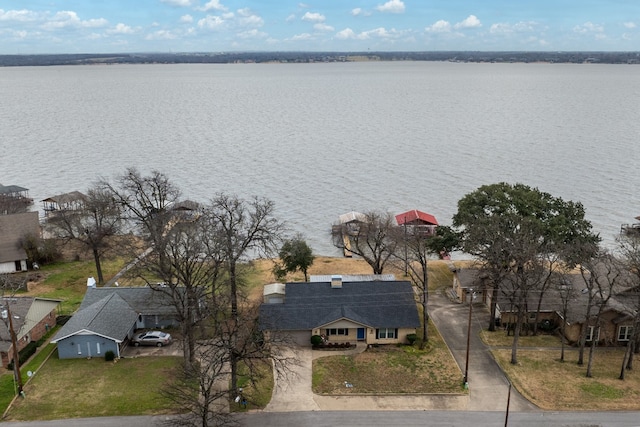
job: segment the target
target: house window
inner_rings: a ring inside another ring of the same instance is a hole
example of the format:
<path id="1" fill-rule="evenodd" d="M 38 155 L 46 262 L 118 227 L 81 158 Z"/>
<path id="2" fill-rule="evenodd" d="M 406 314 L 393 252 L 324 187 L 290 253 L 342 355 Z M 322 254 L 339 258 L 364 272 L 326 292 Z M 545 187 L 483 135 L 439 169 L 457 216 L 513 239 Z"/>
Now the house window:
<path id="1" fill-rule="evenodd" d="M 82 355 L 81 346 L 80 344 L 77 344 L 77 351 L 78 355 Z"/>
<path id="2" fill-rule="evenodd" d="M 101 354 L 101 350 L 100 343 L 96 343 L 97 350 L 97 354 Z"/>
<path id="3" fill-rule="evenodd" d="M 327 329 L 327 335 L 344 335 L 344 336 L 348 335 L 348 329 L 346 328 L 334 328 L 330 329 Z"/>
<path id="4" fill-rule="evenodd" d="M 597 341 L 599 338 L 599 328 L 595 326 L 588 326 L 586 338 L 586 341 L 589 342 L 595 340 Z"/>
<path id="5" fill-rule="evenodd" d="M 397 329 L 389 328 L 379 328 L 381 329 L 377 329 L 377 338 L 380 339 L 393 339 L 397 338 Z"/>
<path id="6" fill-rule="evenodd" d="M 633 327 L 631 326 L 620 326 L 618 330 L 618 341 L 629 341 L 632 335 L 633 331 Z"/>

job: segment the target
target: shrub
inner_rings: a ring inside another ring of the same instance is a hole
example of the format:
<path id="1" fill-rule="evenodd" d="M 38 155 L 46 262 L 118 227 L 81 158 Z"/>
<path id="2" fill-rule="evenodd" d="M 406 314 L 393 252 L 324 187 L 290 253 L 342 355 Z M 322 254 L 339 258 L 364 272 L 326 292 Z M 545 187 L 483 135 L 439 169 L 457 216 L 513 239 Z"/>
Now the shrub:
<path id="1" fill-rule="evenodd" d="M 115 358 L 115 354 L 113 351 L 109 350 L 105 352 L 105 361 L 110 362 L 108 361 L 113 361 Z"/>
<path id="2" fill-rule="evenodd" d="M 323 340 L 321 336 L 319 335 L 313 335 L 312 337 L 311 335 L 310 341 L 313 347 L 314 346 L 318 346 L 322 344 Z"/>
<path id="3" fill-rule="evenodd" d="M 37 349 L 37 343 L 34 341 L 32 341 L 24 347 L 19 353 L 19 363 L 21 367 L 36 351 Z M 8 369 L 11 370 L 13 369 L 13 359 L 8 365 Z"/>
<path id="4" fill-rule="evenodd" d="M 408 342 L 409 342 L 409 345 L 413 345 L 417 339 L 417 335 L 414 333 L 410 334 L 409 333 L 406 337 Z"/>

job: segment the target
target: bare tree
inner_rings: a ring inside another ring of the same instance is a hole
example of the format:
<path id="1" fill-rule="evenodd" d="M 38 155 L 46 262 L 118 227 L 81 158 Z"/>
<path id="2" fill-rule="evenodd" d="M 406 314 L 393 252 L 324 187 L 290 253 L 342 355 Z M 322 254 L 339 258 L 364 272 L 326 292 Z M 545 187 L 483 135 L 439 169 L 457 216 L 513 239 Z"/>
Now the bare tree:
<path id="1" fill-rule="evenodd" d="M 135 168 L 128 168 L 125 173 L 117 177 L 114 184 L 103 178 L 99 184 L 102 188 L 109 191 L 114 199 L 123 209 L 125 216 L 148 244 L 158 247 L 163 245 L 167 230 L 171 225 L 171 221 L 175 219 L 175 214 L 170 208 L 180 197 L 181 191 L 166 175 L 158 171 L 152 171 L 150 175 L 144 176 Z"/>
<path id="2" fill-rule="evenodd" d="M 246 261 L 251 257 L 262 256 L 272 256 L 276 253 L 279 242 L 284 231 L 284 224 L 274 216 L 275 204 L 267 199 L 255 197 L 248 202 L 236 196 L 220 193 L 211 201 L 205 212 L 215 226 L 215 235 L 220 243 L 228 279 L 231 320 L 234 330 L 239 324 L 239 290 L 240 280 L 238 267 L 241 262 Z M 238 364 L 242 357 L 240 350 L 241 340 L 236 336 L 231 336 L 232 340 L 230 347 L 231 382 L 233 391 L 237 388 Z"/>
<path id="3" fill-rule="evenodd" d="M 101 262 L 101 258 L 109 247 L 110 240 L 121 232 L 122 228 L 121 210 L 120 205 L 116 203 L 111 193 L 101 188 L 94 186 L 88 190 L 81 208 L 72 210 L 62 209 L 57 211 L 47 220 L 47 226 L 53 235 L 67 242 L 71 241 L 79 243 L 92 252 L 94 260 L 99 284 L 103 284 L 104 280 Z"/>
<path id="4" fill-rule="evenodd" d="M 209 330 L 210 338 L 198 341 L 195 348 L 196 357 L 194 362 L 185 366 L 179 377 L 162 392 L 181 409 L 182 414 L 168 420 L 168 424 L 182 426 L 219 426 L 236 425 L 236 420 L 229 415 L 229 404 L 252 403 L 246 393 L 237 387 L 231 385 L 232 365 L 234 360 L 242 361 L 243 374 L 251 385 L 258 387 L 258 379 L 264 367 L 273 368 L 276 376 L 285 375 L 291 363 L 295 363 L 290 357 L 280 353 L 278 344 L 280 335 L 271 334 L 268 341 L 263 336 L 258 326 L 257 306 L 243 307 L 239 316 L 240 321 L 236 322 L 231 316 L 227 306 L 224 302 L 204 320 Z"/>
<path id="5" fill-rule="evenodd" d="M 429 293 L 429 260 L 443 253 L 448 253 L 456 249 L 459 243 L 459 237 L 450 227 L 438 226 L 434 234 L 426 234 L 415 228 L 408 230 L 403 227 L 397 227 L 395 235 L 396 239 L 401 239 L 400 244 L 404 245 L 407 251 L 397 251 L 395 255 L 405 264 L 409 277 L 418 291 L 422 308 L 422 339 L 420 343 L 420 349 L 424 348 L 428 340 L 428 329 L 429 313 L 428 309 Z"/>
<path id="6" fill-rule="evenodd" d="M 633 366 L 633 358 L 640 348 L 639 342 L 640 340 L 640 240 L 636 234 L 621 234 L 617 240 L 619 253 L 622 261 L 629 276 L 630 289 L 624 294 L 629 301 L 633 314 L 633 323 L 631 336 L 627 344 L 627 348 L 623 360 L 619 379 L 625 380 L 625 370 L 631 370 Z"/>
<path id="7" fill-rule="evenodd" d="M 394 254 L 398 248 L 399 240 L 396 235 L 398 228 L 395 222 L 394 216 L 389 213 L 372 212 L 364 214 L 364 221 L 355 224 L 341 224 L 335 225 L 332 229 L 332 239 L 334 246 L 340 249 L 347 250 L 356 255 L 364 259 L 373 269 L 373 274 L 382 274 L 386 264 Z"/>
<path id="8" fill-rule="evenodd" d="M 624 279 L 624 269 L 620 261 L 613 256 L 609 251 L 601 250 L 595 257 L 580 266 L 580 274 L 586 287 L 584 288 L 588 294 L 588 303 L 585 318 L 582 327 L 579 354 L 578 364 L 582 366 L 584 350 L 588 335 L 590 330 L 592 330 L 586 374 L 587 377 L 592 377 L 592 368 L 596 345 L 598 341 L 602 313 L 604 312 L 616 288 Z M 595 314 L 591 313 L 595 307 Z"/>

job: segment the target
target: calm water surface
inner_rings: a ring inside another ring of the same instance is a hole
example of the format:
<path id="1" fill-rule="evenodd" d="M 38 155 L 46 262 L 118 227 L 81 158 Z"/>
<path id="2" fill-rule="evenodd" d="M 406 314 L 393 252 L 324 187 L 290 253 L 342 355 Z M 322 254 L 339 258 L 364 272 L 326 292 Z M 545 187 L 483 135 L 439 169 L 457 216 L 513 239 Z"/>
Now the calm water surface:
<path id="1" fill-rule="evenodd" d="M 155 169 L 164 172 L 182 188 L 186 198 L 205 202 L 221 190 L 245 197 L 260 195 L 276 201 L 278 216 L 287 221 L 292 230 L 304 233 L 316 253 L 330 256 L 338 253 L 330 244 L 329 228 L 339 215 L 348 211 L 382 210 L 396 213 L 415 208 L 434 214 L 442 224 L 450 224 L 459 199 L 479 186 L 499 182 L 521 182 L 569 200 L 582 202 L 594 227 L 610 245 L 621 224 L 640 214 L 638 161 L 640 157 L 640 67 L 616 65 L 525 64 L 472 64 L 415 62 L 366 63 L 213 65 L 139 65 L 0 68 L 0 183 L 26 186 L 35 200 L 74 190 L 83 191 L 100 176 L 110 178 L 132 165 L 145 172 Z"/>

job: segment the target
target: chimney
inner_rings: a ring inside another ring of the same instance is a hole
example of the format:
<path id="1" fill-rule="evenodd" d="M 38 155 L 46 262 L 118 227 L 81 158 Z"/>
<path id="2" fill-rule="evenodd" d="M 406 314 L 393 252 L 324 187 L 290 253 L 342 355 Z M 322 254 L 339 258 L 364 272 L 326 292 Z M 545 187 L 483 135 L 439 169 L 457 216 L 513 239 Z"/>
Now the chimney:
<path id="1" fill-rule="evenodd" d="M 90 288 L 96 288 L 96 281 L 94 277 L 89 277 L 87 280 L 87 287 Z"/>
<path id="2" fill-rule="evenodd" d="M 342 276 L 340 275 L 332 275 L 331 278 L 331 287 L 332 289 L 335 288 L 337 289 L 342 288 Z"/>

